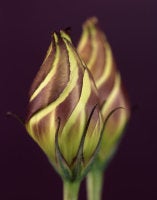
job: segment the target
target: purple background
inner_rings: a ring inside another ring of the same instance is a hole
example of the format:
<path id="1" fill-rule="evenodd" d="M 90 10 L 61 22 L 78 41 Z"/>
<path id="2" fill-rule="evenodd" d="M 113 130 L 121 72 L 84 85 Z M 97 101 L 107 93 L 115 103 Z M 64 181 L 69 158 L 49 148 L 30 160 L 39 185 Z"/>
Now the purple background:
<path id="1" fill-rule="evenodd" d="M 44 57 L 49 44 L 52 31 L 71 26 L 73 39 L 76 45 L 81 32 L 81 25 L 84 20 L 89 17 L 95 15 L 99 18 L 102 29 L 105 31 L 111 44 L 120 70 L 129 93 L 134 111 L 125 135 L 116 156 L 110 165 L 105 175 L 105 179 L 103 199 L 110 200 L 140 200 L 157 199 L 156 183 L 157 181 L 157 161 L 156 157 L 157 149 L 157 93 L 156 89 L 157 85 L 157 81 L 155 60 L 155 46 L 157 30 L 155 21 L 157 18 L 155 0 L 94 0 L 66 1 L 40 0 L 24 1 L 20 0 L 8 1 L 1 1 L 0 10 L 0 73 L 1 71 L 0 85 L 1 96 L 0 111 L 0 199 L 7 200 L 43 200 L 62 199 L 62 184 L 61 180 L 51 167 L 45 156 L 38 147 L 27 134 L 23 127 L 16 120 L 5 117 L 6 111 L 10 110 L 18 114 L 19 116 L 24 117 L 27 101 L 27 94 L 31 83 Z M 80 199 L 85 200 L 85 191 L 83 183 L 81 191 Z"/>

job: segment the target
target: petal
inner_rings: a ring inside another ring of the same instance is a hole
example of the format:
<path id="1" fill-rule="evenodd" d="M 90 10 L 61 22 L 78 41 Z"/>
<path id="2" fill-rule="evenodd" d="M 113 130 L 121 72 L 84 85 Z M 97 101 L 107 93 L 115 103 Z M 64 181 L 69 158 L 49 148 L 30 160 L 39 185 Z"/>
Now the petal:
<path id="1" fill-rule="evenodd" d="M 84 23 L 83 28 L 83 32 L 77 49 L 78 49 L 79 54 L 84 61 L 87 65 L 91 72 L 94 78 L 96 85 L 98 89 L 100 98 L 100 102 L 101 104 L 105 101 L 113 87 L 116 73 L 117 72 L 115 64 L 113 57 L 111 48 L 104 34 L 101 30 L 98 25 L 98 21 L 95 17 L 89 19 Z"/>

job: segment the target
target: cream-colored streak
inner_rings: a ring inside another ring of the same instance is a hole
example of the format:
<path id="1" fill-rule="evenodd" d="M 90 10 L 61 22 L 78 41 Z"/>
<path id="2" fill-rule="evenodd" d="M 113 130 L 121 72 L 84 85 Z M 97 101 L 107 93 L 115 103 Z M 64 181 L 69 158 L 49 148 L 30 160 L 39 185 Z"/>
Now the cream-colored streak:
<path id="1" fill-rule="evenodd" d="M 107 100 L 102 108 L 102 112 L 103 116 L 105 114 L 107 115 L 105 117 L 109 114 L 105 112 L 107 112 L 109 108 L 115 100 L 115 96 L 116 98 L 119 91 L 120 83 L 121 83 L 120 74 L 116 74 L 118 75 L 116 76 L 114 86 L 111 92 L 110 93 L 110 94 L 107 99 Z"/>
<path id="2" fill-rule="evenodd" d="M 100 66 L 94 66 L 94 64 L 97 58 L 97 55 L 99 51 L 99 46 L 96 38 L 95 37 L 97 33 L 96 27 L 91 23 L 90 26 L 90 30 L 89 30 L 85 27 L 83 31 L 83 32 L 78 48 L 78 52 L 81 52 L 84 48 L 86 45 L 89 35 L 89 31 L 90 31 L 92 39 L 91 38 L 92 49 L 92 53 L 90 57 L 90 58 L 87 63 L 86 62 L 88 68 L 91 70 L 92 67 L 102 67 Z M 102 86 L 109 76 L 112 70 L 112 64 L 113 60 L 112 51 L 110 46 L 109 43 L 108 43 L 105 35 L 103 35 L 104 39 L 104 47 L 106 51 L 106 55 L 103 55 L 106 57 L 106 61 L 105 66 L 103 66 L 104 69 L 102 74 L 101 75 L 98 80 L 95 80 L 96 84 L 97 87 L 100 88 Z"/>
<path id="3" fill-rule="evenodd" d="M 63 38 L 64 38 L 71 43 L 72 43 L 70 36 L 63 31 L 61 29 L 60 33 L 62 37 Z"/>
<path id="4" fill-rule="evenodd" d="M 84 48 L 86 44 L 87 39 L 88 41 L 89 34 L 88 30 L 85 28 L 84 27 L 83 33 L 80 40 L 79 44 L 77 48 L 78 52 L 81 52 Z"/>
<path id="5" fill-rule="evenodd" d="M 112 105 L 117 97 L 118 95 L 122 95 L 120 89 L 121 91 L 121 78 L 119 72 L 116 77 L 114 87 L 109 96 L 107 99 L 107 100 L 102 108 L 102 114 L 104 118 L 109 114 L 109 111 L 110 113 L 112 109 L 116 109 L 113 107 L 112 106 Z M 119 122 L 120 120 L 119 124 L 123 124 L 123 122 L 125 122 L 127 120 L 126 115 L 128 115 L 128 111 L 126 110 L 129 108 L 126 108 L 126 104 L 124 99 L 122 99 L 121 104 L 121 105 L 116 106 L 119 107 L 124 107 L 124 109 L 127 109 L 122 112 L 124 113 L 119 116 Z"/>
<path id="6" fill-rule="evenodd" d="M 95 40 L 96 30 L 92 28 L 90 30 L 92 40 L 91 38 L 91 42 L 92 50 L 90 58 L 87 63 L 88 68 L 91 69 L 91 67 L 92 67 L 94 63 L 97 58 L 97 54 L 98 50 L 97 40 Z"/>
<path id="7" fill-rule="evenodd" d="M 84 150 L 84 157 L 88 157 L 92 155 L 95 150 L 95 148 L 96 148 L 100 138 L 101 131 L 102 121 L 101 116 L 99 113 L 99 118 L 97 122 L 95 127 L 94 128 L 91 135 L 91 133 L 88 135 L 87 133 L 85 140 L 84 147 L 83 152 Z"/>
<path id="8" fill-rule="evenodd" d="M 33 131 L 32 128 L 34 124 L 38 123 L 38 121 L 48 114 L 55 110 L 55 109 L 60 103 L 64 101 L 69 94 L 73 89 L 77 83 L 78 77 L 78 67 L 75 67 L 78 65 L 76 60 L 75 55 L 73 51 L 65 39 L 63 39 L 67 47 L 69 55 L 70 69 L 71 73 L 70 74 L 70 78 L 69 82 L 64 90 L 57 99 L 57 100 L 53 102 L 43 109 L 36 114 L 33 115 L 29 122 L 29 125 L 31 129 L 31 133 Z"/>
<path id="9" fill-rule="evenodd" d="M 70 127 L 74 125 L 75 124 L 79 114 L 82 113 L 83 113 L 81 119 L 82 123 L 85 122 L 85 108 L 90 96 L 91 92 L 91 85 L 89 75 L 87 71 L 88 70 L 85 70 L 83 80 L 83 86 L 81 94 L 81 96 L 77 105 L 73 111 L 73 112 L 66 123 L 64 127 L 63 131 L 67 132 L 67 128 L 69 131 L 69 124 L 70 126 Z M 80 127 L 84 128 L 83 125 Z"/>
<path id="10" fill-rule="evenodd" d="M 35 98 L 48 83 L 52 78 L 53 76 L 56 72 L 57 68 L 57 64 L 59 60 L 60 56 L 60 52 L 58 46 L 56 45 L 56 53 L 54 63 L 53 63 L 50 71 L 43 81 L 41 83 L 37 89 L 35 90 L 30 99 L 30 102 Z M 58 40 L 57 36 L 58 35 L 54 34 L 55 42 L 57 45 Z"/>
<path id="11" fill-rule="evenodd" d="M 78 152 L 79 140 L 80 140 L 84 130 L 85 125 L 87 121 L 86 109 L 85 108 L 90 97 L 91 93 L 91 81 L 88 73 L 86 69 L 84 74 L 83 81 L 83 86 L 80 99 L 78 103 L 73 111 L 71 115 L 67 121 L 62 131 L 62 133 L 60 137 L 59 144 L 62 152 L 64 152 L 64 156 L 69 163 L 70 163 L 72 159 L 76 154 L 77 150 Z M 72 130 L 74 131 L 70 132 L 71 128 L 75 125 L 78 120 L 78 118 L 81 119 L 81 123 L 78 127 L 77 130 Z M 70 141 L 71 141 L 70 145 L 68 147 L 67 143 Z M 75 137 L 75 140 L 73 140 L 73 137 Z M 70 133 L 72 134 L 74 135 L 70 135 Z"/>
<path id="12" fill-rule="evenodd" d="M 50 44 L 50 45 L 47 52 L 46 56 L 43 62 L 44 63 L 46 59 L 47 59 L 50 54 L 50 53 L 52 50 L 52 44 Z"/>
<path id="13" fill-rule="evenodd" d="M 106 50 L 106 55 L 103 56 L 106 56 L 106 61 L 103 72 L 100 77 L 96 82 L 96 85 L 99 89 L 101 86 L 101 84 L 102 86 L 112 72 L 112 66 L 113 58 L 111 49 L 109 44 L 106 42 L 104 46 Z"/>
<path id="14" fill-rule="evenodd" d="M 112 67 L 113 57 L 111 48 L 108 42 L 107 41 L 105 34 L 102 33 L 103 35 L 105 53 L 107 53 L 103 56 L 107 59 L 106 60 L 105 66 L 101 66 L 103 67 L 103 72 L 99 78 L 100 79 L 95 80 L 97 88 L 100 88 L 102 86 L 109 76 L 112 70 Z M 97 56 L 99 52 L 99 42 L 97 41 L 96 34 L 98 34 L 98 31 L 95 25 L 91 24 L 90 30 L 92 37 L 91 41 L 92 43 L 92 54 L 90 58 L 88 64 L 87 62 L 87 66 L 90 70 L 93 66 L 96 67 L 102 67 L 100 66 L 94 66 L 95 61 L 97 60 Z"/>

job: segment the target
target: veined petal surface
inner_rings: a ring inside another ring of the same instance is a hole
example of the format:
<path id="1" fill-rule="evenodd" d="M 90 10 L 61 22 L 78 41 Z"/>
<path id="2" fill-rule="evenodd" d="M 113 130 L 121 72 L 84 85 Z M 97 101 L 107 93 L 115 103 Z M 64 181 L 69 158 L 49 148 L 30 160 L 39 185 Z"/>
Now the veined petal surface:
<path id="1" fill-rule="evenodd" d="M 46 154 L 53 165 L 59 173 L 61 169 L 56 152 L 55 140 L 56 136 L 56 132 L 58 125 L 58 119 L 60 119 L 60 123 L 58 135 L 58 143 L 59 149 L 65 162 L 69 168 L 74 165 L 80 146 L 81 139 L 89 117 L 94 107 L 96 107 L 92 115 L 85 139 L 85 142 L 83 146 L 83 160 L 85 165 L 87 166 L 89 161 L 95 150 L 99 141 L 102 125 L 102 121 L 99 106 L 99 102 L 98 93 L 93 79 L 89 71 L 81 60 L 68 35 L 64 31 L 60 31 L 60 33 L 54 33 L 52 36 L 52 41 L 48 50 L 47 54 L 41 67 L 34 80 L 30 90 L 30 97 L 26 121 L 26 128 L 31 137 L 36 141 Z M 88 144 L 90 142 L 90 147 L 88 150 Z"/>
<path id="2" fill-rule="evenodd" d="M 122 82 L 120 74 L 116 66 L 112 50 L 104 33 L 99 27 L 97 18 L 94 17 L 87 20 L 83 25 L 83 32 L 79 43 L 77 49 L 79 54 L 91 72 L 93 76 L 99 93 L 99 97 L 101 108 L 101 112 L 103 116 L 104 121 L 109 113 L 113 110 L 118 107 L 122 107 L 125 109 L 120 109 L 115 112 L 109 119 L 105 128 L 102 140 L 102 144 L 100 150 L 99 155 L 104 162 L 109 159 L 111 154 L 113 153 L 119 142 L 119 140 L 130 116 L 130 107 L 127 95 Z"/>

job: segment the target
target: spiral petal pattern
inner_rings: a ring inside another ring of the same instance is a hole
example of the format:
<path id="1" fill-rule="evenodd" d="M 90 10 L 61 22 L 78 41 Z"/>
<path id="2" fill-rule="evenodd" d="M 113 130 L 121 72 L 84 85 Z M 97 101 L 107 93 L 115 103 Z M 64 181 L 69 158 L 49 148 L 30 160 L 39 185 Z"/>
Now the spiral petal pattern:
<path id="1" fill-rule="evenodd" d="M 87 165 L 91 158 L 99 141 L 102 126 L 101 115 L 99 111 L 99 101 L 94 81 L 89 71 L 80 59 L 68 35 L 64 31 L 60 31 L 60 33 L 54 33 L 52 36 L 52 41 L 48 50 L 47 54 L 41 67 L 34 80 L 30 90 L 30 97 L 26 121 L 26 128 L 31 137 L 36 141 L 46 154 L 53 165 L 60 174 L 61 172 L 61 167 L 59 163 L 59 159 L 57 156 L 55 143 L 56 131 L 58 124 L 58 118 L 60 119 L 60 123 L 58 131 L 58 145 L 65 162 L 69 169 L 73 166 L 76 159 L 77 153 L 79 150 L 81 138 L 88 119 L 94 106 L 97 105 L 92 115 L 85 139 L 85 143 L 83 147 L 83 159 L 84 165 Z M 89 149 L 87 143 L 90 143 Z"/>
<path id="2" fill-rule="evenodd" d="M 99 155 L 104 164 L 110 158 L 117 146 L 124 129 L 130 116 L 130 110 L 129 103 L 126 92 L 123 86 L 120 74 L 116 66 L 111 47 L 110 46 L 105 35 L 99 27 L 97 18 L 94 17 L 87 20 L 83 25 L 83 32 L 79 43 L 77 49 L 79 54 L 91 72 L 93 76 L 99 93 L 99 97 L 103 119 L 105 120 L 107 116 L 111 111 L 117 107 L 122 107 L 126 109 L 120 109 L 115 112 L 111 117 L 108 122 L 104 131 L 105 132 L 102 139 L 102 143 Z"/>

